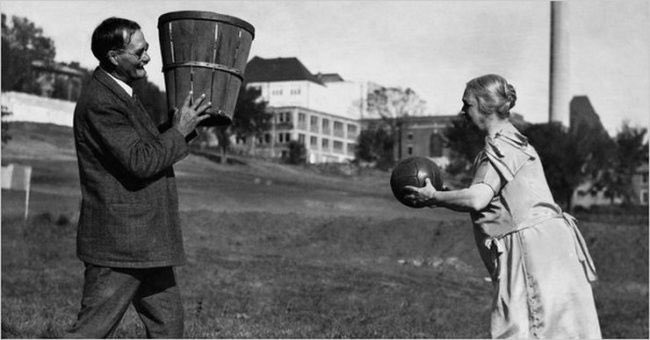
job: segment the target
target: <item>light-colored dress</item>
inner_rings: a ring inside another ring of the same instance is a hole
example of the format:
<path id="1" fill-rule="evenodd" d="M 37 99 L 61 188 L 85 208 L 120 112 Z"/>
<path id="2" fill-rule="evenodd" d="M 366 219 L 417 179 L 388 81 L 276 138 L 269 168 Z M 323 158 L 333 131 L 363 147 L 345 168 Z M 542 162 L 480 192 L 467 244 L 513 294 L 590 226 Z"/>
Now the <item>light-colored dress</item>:
<path id="1" fill-rule="evenodd" d="M 480 212 L 472 213 L 475 235 L 480 254 L 492 278 L 494 286 L 494 296 L 491 320 L 491 334 L 493 338 L 522 338 L 589 339 L 602 338 L 590 283 L 596 280 L 595 269 L 583 238 L 575 223 L 574 218 L 563 212 L 554 201 L 548 186 L 538 154 L 523 135 L 510 125 L 492 137 L 487 137 L 485 147 L 475 159 L 473 183 L 486 183 L 496 193 L 489 205 Z"/>

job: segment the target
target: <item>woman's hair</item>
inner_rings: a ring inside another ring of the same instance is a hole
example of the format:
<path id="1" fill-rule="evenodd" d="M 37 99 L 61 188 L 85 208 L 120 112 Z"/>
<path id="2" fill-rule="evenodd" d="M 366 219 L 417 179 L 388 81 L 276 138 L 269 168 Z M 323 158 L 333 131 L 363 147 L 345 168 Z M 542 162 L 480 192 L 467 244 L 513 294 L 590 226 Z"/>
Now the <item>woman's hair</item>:
<path id="1" fill-rule="evenodd" d="M 93 54 L 99 61 L 102 66 L 107 67 L 111 67 L 108 61 L 108 51 L 125 48 L 130 43 L 131 37 L 141 27 L 135 22 L 127 19 L 112 17 L 105 20 L 97 26 L 93 33 L 91 43 L 91 49 Z"/>
<path id="2" fill-rule="evenodd" d="M 501 76 L 494 74 L 490 74 L 471 79 L 466 85 L 466 90 L 472 93 L 476 98 L 478 102 L 478 108 L 481 113 L 487 115 L 495 113 L 499 118 L 505 118 L 509 117 L 511 108 L 514 107 L 517 98 L 515 88 L 510 84 Z"/>

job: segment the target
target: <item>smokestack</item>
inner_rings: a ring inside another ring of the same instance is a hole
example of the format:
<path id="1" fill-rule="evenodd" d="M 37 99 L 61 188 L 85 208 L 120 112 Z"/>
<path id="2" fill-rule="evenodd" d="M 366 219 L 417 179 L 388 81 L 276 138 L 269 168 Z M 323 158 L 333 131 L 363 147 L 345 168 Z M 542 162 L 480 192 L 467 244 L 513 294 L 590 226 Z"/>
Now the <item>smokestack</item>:
<path id="1" fill-rule="evenodd" d="M 561 122 L 564 126 L 568 127 L 570 123 L 569 109 L 570 99 L 570 65 L 568 15 L 568 1 L 551 1 L 551 5 L 550 22 L 551 20 L 550 53 L 549 112 L 549 122 Z"/>

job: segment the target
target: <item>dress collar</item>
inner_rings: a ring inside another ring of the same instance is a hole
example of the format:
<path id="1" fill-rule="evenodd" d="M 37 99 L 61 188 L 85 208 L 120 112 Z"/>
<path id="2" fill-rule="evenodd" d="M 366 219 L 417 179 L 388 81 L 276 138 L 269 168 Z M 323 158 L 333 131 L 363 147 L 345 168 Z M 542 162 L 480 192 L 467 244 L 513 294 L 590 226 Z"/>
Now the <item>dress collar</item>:
<path id="1" fill-rule="evenodd" d="M 507 124 L 493 136 L 486 136 L 486 143 L 493 144 L 497 140 L 501 140 L 513 145 L 517 147 L 523 147 L 528 145 L 528 138 L 519 132 L 520 131 L 511 124 Z"/>

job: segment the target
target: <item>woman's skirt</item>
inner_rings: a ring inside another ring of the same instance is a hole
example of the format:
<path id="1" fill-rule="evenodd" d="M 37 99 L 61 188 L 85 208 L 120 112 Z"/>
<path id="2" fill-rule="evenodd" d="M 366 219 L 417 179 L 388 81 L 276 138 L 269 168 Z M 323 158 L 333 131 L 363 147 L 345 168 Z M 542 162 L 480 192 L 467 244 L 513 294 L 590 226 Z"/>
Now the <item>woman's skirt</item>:
<path id="1" fill-rule="evenodd" d="M 492 241 L 491 257 L 496 262 L 493 271 L 493 281 L 495 290 L 491 320 L 491 334 L 493 338 L 519 338 L 594 339 L 601 338 L 601 334 L 590 281 L 595 281 L 595 271 L 583 238 L 576 226 L 572 217 L 565 215 L 557 218 L 552 218 Z"/>

